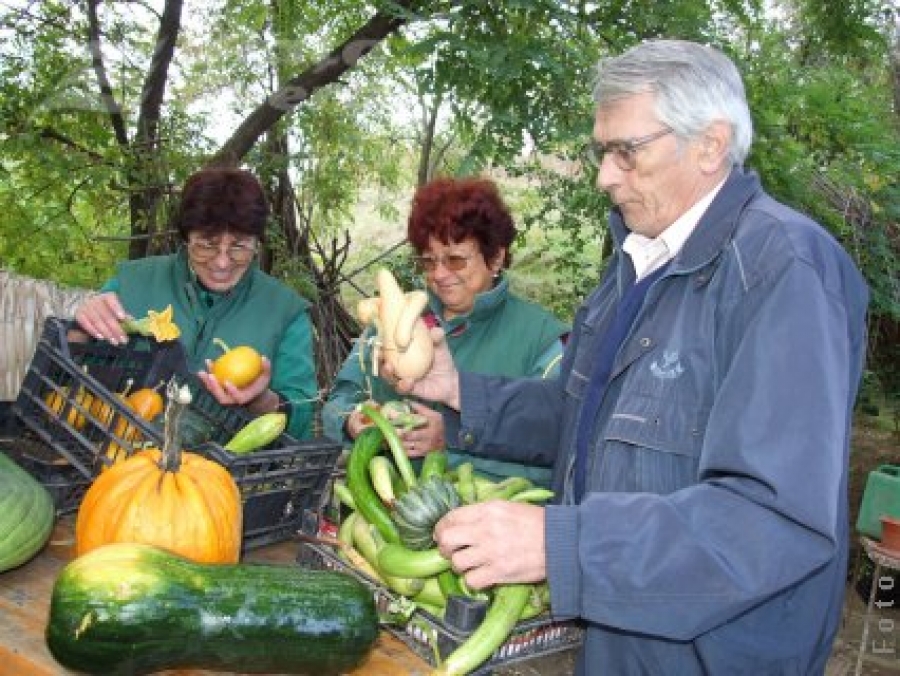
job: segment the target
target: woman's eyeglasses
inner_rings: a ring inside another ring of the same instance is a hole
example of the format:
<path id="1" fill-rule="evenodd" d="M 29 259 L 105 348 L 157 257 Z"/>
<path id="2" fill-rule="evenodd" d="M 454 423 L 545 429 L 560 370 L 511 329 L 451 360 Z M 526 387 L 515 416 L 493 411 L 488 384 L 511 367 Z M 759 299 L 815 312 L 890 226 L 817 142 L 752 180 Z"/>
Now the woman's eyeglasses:
<path id="1" fill-rule="evenodd" d="M 203 263 L 210 261 L 217 257 L 222 250 L 222 245 L 208 241 L 202 240 L 195 240 L 188 242 L 187 247 L 192 258 L 198 262 Z M 233 263 L 240 264 L 246 264 L 255 256 L 258 250 L 257 243 L 251 244 L 235 244 L 224 247 L 226 254 Z"/>
<path id="2" fill-rule="evenodd" d="M 584 151 L 586 158 L 596 167 L 600 167 L 606 154 L 611 154 L 614 162 L 619 169 L 626 172 L 634 170 L 636 166 L 636 155 L 638 150 L 652 142 L 674 132 L 672 128 L 667 127 L 659 131 L 639 138 L 611 141 L 607 143 L 603 143 L 593 140 L 586 145 Z"/>
<path id="3" fill-rule="evenodd" d="M 432 272 L 436 270 L 439 264 L 443 265 L 446 269 L 453 272 L 457 272 L 465 268 L 474 254 L 465 255 L 463 254 L 447 254 L 442 256 L 424 255 L 415 257 L 415 263 L 420 272 Z"/>

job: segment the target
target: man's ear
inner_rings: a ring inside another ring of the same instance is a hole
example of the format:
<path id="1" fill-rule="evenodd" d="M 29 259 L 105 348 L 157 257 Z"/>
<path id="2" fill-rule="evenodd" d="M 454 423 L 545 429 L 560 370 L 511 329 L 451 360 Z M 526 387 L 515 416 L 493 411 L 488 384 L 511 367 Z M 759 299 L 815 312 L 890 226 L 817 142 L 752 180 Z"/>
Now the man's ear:
<path id="1" fill-rule="evenodd" d="M 697 141 L 699 162 L 702 170 L 709 173 L 714 173 L 720 171 L 724 164 L 728 164 L 728 155 L 732 138 L 732 132 L 731 125 L 724 121 L 715 121 L 708 126 Z"/>

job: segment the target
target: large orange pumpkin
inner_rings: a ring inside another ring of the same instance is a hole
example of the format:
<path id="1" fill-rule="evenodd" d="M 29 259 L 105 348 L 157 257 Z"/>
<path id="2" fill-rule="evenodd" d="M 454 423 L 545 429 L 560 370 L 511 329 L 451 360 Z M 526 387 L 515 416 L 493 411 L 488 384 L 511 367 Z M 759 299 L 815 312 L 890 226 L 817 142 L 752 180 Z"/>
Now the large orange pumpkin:
<path id="1" fill-rule="evenodd" d="M 177 392 L 169 397 L 169 408 L 166 414 L 166 442 L 163 450 L 146 449 L 115 465 L 96 479 L 87 492 L 77 513 L 75 533 L 77 556 L 109 543 L 126 542 L 156 545 L 201 563 L 235 563 L 239 560 L 242 534 L 242 505 L 239 489 L 228 471 L 217 463 L 180 449 L 177 421 L 185 405 Z"/>

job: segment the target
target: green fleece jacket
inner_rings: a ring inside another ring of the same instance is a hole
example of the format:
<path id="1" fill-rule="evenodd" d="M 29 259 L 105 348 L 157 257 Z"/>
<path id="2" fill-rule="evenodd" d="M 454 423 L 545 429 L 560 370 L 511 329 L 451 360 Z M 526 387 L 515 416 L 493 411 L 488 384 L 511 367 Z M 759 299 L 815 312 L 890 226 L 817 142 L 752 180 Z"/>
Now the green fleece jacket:
<path id="1" fill-rule="evenodd" d="M 249 345 L 272 362 L 272 378 L 270 388 L 290 403 L 288 433 L 297 438 L 310 437 L 317 387 L 313 351 L 313 334 L 308 312 L 309 304 L 286 285 L 263 272 L 254 263 L 234 288 L 225 293 L 210 292 L 202 286 L 188 264 L 185 252 L 124 262 L 118 266 L 117 274 L 102 289 L 116 292 L 127 311 L 136 317 L 143 317 L 149 309 L 161 310 L 172 303 L 175 322 L 181 330 L 180 340 L 185 347 L 189 369 L 194 372 L 205 368 L 205 359 L 216 359 L 223 352 L 213 339 L 218 338 L 230 346 Z"/>
<path id="2" fill-rule="evenodd" d="M 492 289 L 477 296 L 472 310 L 467 314 L 443 322 L 443 305 L 434 294 L 429 293 L 429 311 L 425 317 L 427 323 L 440 325 L 446 332 L 448 346 L 459 370 L 492 375 L 510 376 L 555 377 L 563 346 L 562 338 L 568 333 L 568 328 L 545 309 L 510 292 L 507 278 L 501 277 Z M 322 413 L 325 434 L 348 445 L 352 443 L 344 429 L 346 418 L 356 405 L 370 396 L 379 403 L 402 397 L 384 381 L 370 376 L 363 371 L 359 354 L 361 340 L 356 345 L 336 376 Z M 476 472 L 496 480 L 511 476 L 524 476 L 541 485 L 548 485 L 550 478 L 550 469 L 494 460 L 464 453 L 448 446 L 449 466 L 454 467 L 464 462 L 471 462 Z M 370 350 L 363 344 L 365 362 L 370 364 Z"/>

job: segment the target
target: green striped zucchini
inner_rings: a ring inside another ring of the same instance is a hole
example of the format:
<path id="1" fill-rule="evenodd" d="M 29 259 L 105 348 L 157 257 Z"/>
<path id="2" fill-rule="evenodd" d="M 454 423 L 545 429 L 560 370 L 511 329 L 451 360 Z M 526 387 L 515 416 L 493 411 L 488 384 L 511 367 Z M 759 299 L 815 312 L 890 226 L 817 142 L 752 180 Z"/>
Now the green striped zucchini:
<path id="1" fill-rule="evenodd" d="M 250 673 L 286 673 L 322 676 L 347 672 L 363 660 L 378 635 L 378 617 L 371 591 L 348 574 L 323 570 L 310 570 L 291 565 L 253 564 L 215 565 L 196 563 L 151 546 L 134 544 L 115 544 L 101 547 L 70 562 L 55 581 L 46 633 L 47 645 L 57 661 L 65 667 L 90 674 L 144 674 L 163 669 L 198 668 Z"/>

